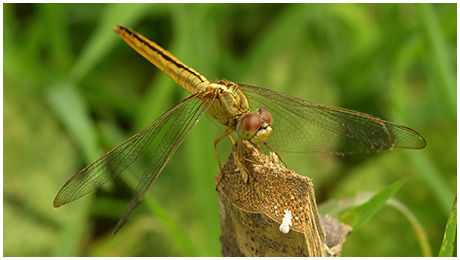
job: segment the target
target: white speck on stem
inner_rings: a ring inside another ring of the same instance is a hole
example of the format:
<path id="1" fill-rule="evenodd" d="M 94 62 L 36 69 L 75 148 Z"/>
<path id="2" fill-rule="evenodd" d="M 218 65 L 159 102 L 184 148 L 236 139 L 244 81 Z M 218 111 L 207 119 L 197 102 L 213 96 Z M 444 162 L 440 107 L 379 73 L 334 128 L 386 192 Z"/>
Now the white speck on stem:
<path id="1" fill-rule="evenodd" d="M 292 226 L 292 215 L 290 210 L 284 210 L 284 216 L 282 222 L 282 223 L 279 228 L 281 233 L 287 234 Z"/>

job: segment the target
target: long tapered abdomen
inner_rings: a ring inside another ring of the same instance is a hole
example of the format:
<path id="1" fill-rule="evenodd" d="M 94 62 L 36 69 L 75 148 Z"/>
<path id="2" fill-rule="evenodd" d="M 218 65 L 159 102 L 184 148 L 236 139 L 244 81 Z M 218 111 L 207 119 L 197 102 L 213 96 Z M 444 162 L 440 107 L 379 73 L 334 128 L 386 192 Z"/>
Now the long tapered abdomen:
<path id="1" fill-rule="evenodd" d="M 179 85 L 190 93 L 193 94 L 197 92 L 202 88 L 207 86 L 209 82 L 206 78 L 191 68 L 184 64 L 170 53 L 162 48 L 160 46 L 128 28 L 118 25 L 113 27 L 114 31 L 127 43 L 136 51 L 148 60 L 177 83 Z"/>

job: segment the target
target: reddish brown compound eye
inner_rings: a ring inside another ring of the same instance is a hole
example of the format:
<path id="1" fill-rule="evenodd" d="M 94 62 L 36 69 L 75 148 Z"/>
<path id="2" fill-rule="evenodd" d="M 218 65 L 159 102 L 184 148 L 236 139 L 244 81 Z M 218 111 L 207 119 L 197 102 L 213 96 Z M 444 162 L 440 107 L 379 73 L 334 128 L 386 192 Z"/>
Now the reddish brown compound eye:
<path id="1" fill-rule="evenodd" d="M 261 124 L 261 120 L 259 116 L 255 114 L 249 113 L 251 114 L 247 114 L 242 120 L 241 123 L 241 127 L 243 131 L 250 133 L 254 133 L 259 129 Z"/>
<path id="2" fill-rule="evenodd" d="M 270 125 L 272 125 L 273 121 L 273 118 L 271 114 L 267 109 L 263 108 L 259 108 L 258 113 L 261 117 L 263 121 Z"/>

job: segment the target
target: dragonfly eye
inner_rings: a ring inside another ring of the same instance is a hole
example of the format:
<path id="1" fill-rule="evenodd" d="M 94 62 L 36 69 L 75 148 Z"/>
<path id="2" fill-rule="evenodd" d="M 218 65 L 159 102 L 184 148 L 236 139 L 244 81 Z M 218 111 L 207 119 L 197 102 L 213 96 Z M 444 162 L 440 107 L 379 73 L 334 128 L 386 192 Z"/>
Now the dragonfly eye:
<path id="1" fill-rule="evenodd" d="M 252 114 L 248 114 L 242 119 L 241 124 L 243 131 L 248 132 L 254 133 L 255 132 L 260 128 L 261 123 L 261 119 L 258 115 L 254 114 L 250 113 Z"/>
<path id="2" fill-rule="evenodd" d="M 239 137 L 245 140 L 248 140 L 252 138 L 259 129 L 262 123 L 262 117 L 257 114 L 250 113 L 248 114 L 247 114 L 243 117 L 238 125 L 237 132 Z"/>
<path id="3" fill-rule="evenodd" d="M 272 125 L 273 121 L 273 118 L 271 114 L 267 109 L 263 108 L 259 108 L 258 113 L 261 117 L 263 121 L 270 125 Z"/>

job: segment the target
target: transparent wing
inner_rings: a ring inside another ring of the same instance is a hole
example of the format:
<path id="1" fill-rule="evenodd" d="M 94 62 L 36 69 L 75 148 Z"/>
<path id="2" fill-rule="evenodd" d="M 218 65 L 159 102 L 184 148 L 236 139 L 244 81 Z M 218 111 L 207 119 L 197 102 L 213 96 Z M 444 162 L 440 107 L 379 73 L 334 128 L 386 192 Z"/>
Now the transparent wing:
<path id="1" fill-rule="evenodd" d="M 107 153 L 103 156 L 79 172 L 68 181 L 61 189 L 58 193 L 54 201 L 54 206 L 58 207 L 75 200 L 89 193 L 98 187 L 114 178 L 134 162 L 145 150 L 150 143 L 159 143 L 156 149 L 152 160 L 159 160 L 149 164 L 147 171 L 157 174 L 161 171 L 155 164 L 164 165 L 172 154 L 195 124 L 201 117 L 207 108 L 209 101 L 201 101 L 196 95 L 192 95 L 178 104 L 160 117 L 147 127 Z M 140 184 L 147 181 L 142 179 Z"/>
<path id="2" fill-rule="evenodd" d="M 243 85 L 239 85 L 250 101 L 250 108 L 266 107 L 272 114 L 274 119 L 273 126 L 273 133 L 266 142 L 278 151 L 295 152 L 325 152 L 339 154 L 367 153 L 378 152 L 391 149 L 395 147 L 403 148 L 418 149 L 425 147 L 426 143 L 423 137 L 415 131 L 407 127 L 388 122 L 366 114 L 342 108 L 318 104 L 283 94 L 261 88 Z"/>
<path id="3" fill-rule="evenodd" d="M 115 228 L 114 234 L 122 227 L 131 213 L 141 201 L 146 193 L 180 145 L 188 135 L 192 129 L 201 118 L 215 98 L 215 96 L 211 96 L 213 97 L 201 100 L 197 98 L 190 99 L 174 111 L 171 115 L 167 117 L 164 128 L 159 136 L 159 140 L 152 157 L 140 180 L 132 197 L 122 217 Z"/>

